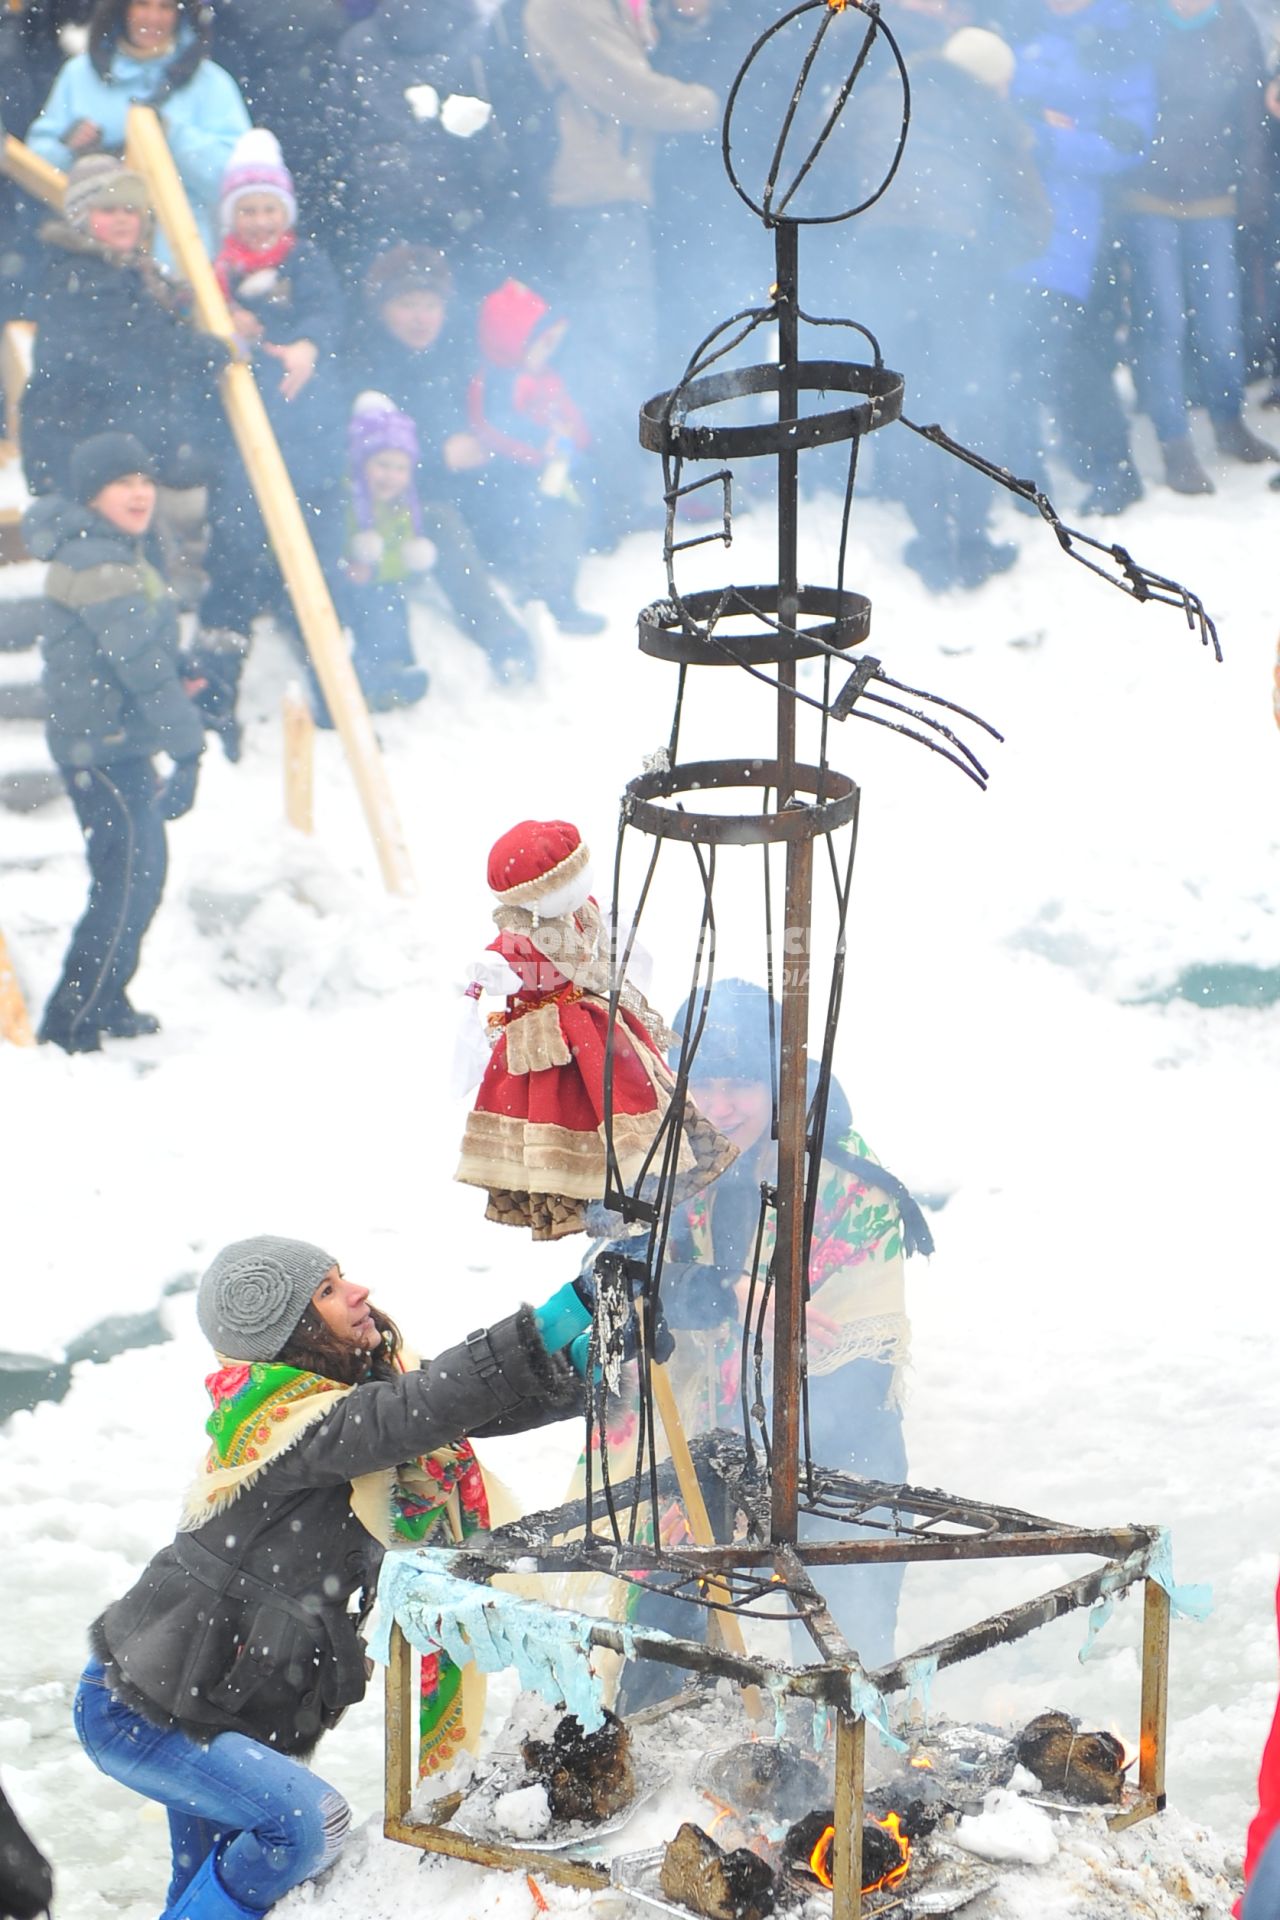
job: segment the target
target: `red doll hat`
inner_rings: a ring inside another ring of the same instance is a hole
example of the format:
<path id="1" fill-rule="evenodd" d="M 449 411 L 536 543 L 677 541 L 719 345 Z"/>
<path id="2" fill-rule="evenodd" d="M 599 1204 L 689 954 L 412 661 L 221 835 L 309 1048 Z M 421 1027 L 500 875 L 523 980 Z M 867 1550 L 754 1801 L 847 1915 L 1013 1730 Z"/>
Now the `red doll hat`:
<path id="1" fill-rule="evenodd" d="M 561 820 L 543 821 L 522 821 L 497 840 L 490 852 L 487 871 L 488 885 L 503 905 L 529 906 L 560 890 L 587 870 L 590 854 L 575 825 Z"/>

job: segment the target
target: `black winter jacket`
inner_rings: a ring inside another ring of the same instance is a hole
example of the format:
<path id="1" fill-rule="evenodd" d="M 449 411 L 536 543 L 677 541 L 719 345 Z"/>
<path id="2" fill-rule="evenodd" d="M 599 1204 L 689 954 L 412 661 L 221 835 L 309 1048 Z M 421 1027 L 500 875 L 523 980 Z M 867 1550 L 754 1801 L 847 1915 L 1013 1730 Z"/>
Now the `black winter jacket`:
<path id="1" fill-rule="evenodd" d="M 261 321 L 266 340 L 277 345 L 308 339 L 318 348 L 315 372 L 300 394 L 291 402 L 280 397 L 280 364 L 259 351 L 254 360 L 255 376 L 295 484 L 307 496 L 340 471 L 345 420 L 344 389 L 339 357 L 345 326 L 345 304 L 337 273 L 326 251 L 301 237 L 283 265 L 265 274 L 230 280 L 231 299 Z"/>
<path id="2" fill-rule="evenodd" d="M 30 554 L 50 563 L 45 589 L 46 615 L 42 640 L 44 685 L 48 703 L 47 739 L 56 763 L 74 769 L 167 751 L 175 759 L 193 758 L 203 750 L 203 725 L 199 712 L 183 690 L 177 663 L 179 632 L 175 600 L 141 543 L 128 537 L 90 509 L 55 494 L 36 501 L 24 517 L 23 535 Z"/>
<path id="3" fill-rule="evenodd" d="M 366 1689 L 363 1655 L 350 1602 L 375 1581 L 383 1551 L 348 1506 L 352 1479 L 399 1464 L 463 1437 L 522 1431 L 568 1417 L 580 1408 L 580 1382 L 564 1357 L 546 1353 L 528 1308 L 393 1381 L 354 1387 L 215 1520 L 160 1550 L 128 1594 L 108 1608 L 92 1629 L 93 1649 L 104 1662 L 109 1686 L 145 1718 L 207 1740 L 222 1731 L 237 1731 L 288 1754 L 304 1754 Z"/>
<path id="4" fill-rule="evenodd" d="M 471 0 L 382 0 L 374 15 L 349 29 L 340 42 L 338 72 L 345 89 L 350 132 L 346 143 L 352 182 L 351 204 L 368 228 L 383 234 L 412 232 L 444 246 L 477 228 L 506 184 L 507 153 L 495 118 L 470 132 L 456 131 L 450 100 L 491 103 L 482 57 L 489 30 Z"/>
<path id="5" fill-rule="evenodd" d="M 22 400 L 21 431 L 24 470 L 33 492 L 66 491 L 70 453 L 80 440 L 111 429 L 128 431 L 141 440 L 159 464 L 162 479 L 180 444 L 198 444 L 214 415 L 213 372 L 226 362 L 225 348 L 187 325 L 168 304 L 170 292 L 152 263 L 114 255 L 63 221 L 52 221 L 40 230 L 48 252 L 41 298 L 36 313 L 37 331 L 32 376 Z"/>

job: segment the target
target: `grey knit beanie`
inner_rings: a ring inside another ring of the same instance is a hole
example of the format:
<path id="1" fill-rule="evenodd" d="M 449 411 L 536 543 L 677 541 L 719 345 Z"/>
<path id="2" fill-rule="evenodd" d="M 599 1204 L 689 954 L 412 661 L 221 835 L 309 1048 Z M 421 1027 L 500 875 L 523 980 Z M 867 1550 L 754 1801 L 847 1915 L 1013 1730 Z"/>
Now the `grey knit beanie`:
<path id="1" fill-rule="evenodd" d="M 229 1244 L 219 1252 L 199 1282 L 196 1318 L 214 1350 L 225 1358 L 244 1361 L 274 1360 L 293 1332 L 317 1285 L 337 1262 L 332 1255 L 312 1243 L 271 1235 L 259 1235 Z"/>
<path id="2" fill-rule="evenodd" d="M 63 200 L 63 215 L 68 223 L 84 231 L 88 230 L 90 214 L 96 210 L 126 208 L 149 219 L 151 208 L 146 181 L 115 157 L 105 153 L 93 153 L 76 160 L 67 174 Z"/>

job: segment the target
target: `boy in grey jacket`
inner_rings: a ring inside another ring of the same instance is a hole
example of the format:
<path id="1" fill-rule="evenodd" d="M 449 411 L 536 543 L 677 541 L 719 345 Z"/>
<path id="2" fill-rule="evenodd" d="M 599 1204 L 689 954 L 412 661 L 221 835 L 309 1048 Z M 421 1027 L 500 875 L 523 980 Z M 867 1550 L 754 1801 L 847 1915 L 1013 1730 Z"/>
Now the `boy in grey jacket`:
<path id="1" fill-rule="evenodd" d="M 149 454 L 132 435 L 110 431 L 80 443 L 71 457 L 72 499 L 53 494 L 36 501 L 23 522 L 28 551 L 49 563 L 43 643 L 48 743 L 84 832 L 91 879 L 89 903 L 72 936 L 57 986 L 47 1004 L 38 1037 L 72 1054 L 99 1050 L 102 1035 L 127 1038 L 159 1030 L 156 1019 L 131 1007 L 126 992 L 139 963 L 141 943 L 161 900 L 167 865 L 165 822 L 188 812 L 194 800 L 204 724 L 180 677 L 176 602 L 149 555 L 147 540 L 157 498 Z M 159 781 L 152 756 L 163 749 L 175 763 L 167 781 Z"/>

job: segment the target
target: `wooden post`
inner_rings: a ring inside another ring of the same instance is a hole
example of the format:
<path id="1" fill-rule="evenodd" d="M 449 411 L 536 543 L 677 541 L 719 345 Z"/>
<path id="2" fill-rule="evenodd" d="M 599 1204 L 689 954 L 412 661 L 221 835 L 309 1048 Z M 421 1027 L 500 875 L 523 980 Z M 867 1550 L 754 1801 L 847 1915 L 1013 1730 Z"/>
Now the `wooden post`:
<path id="1" fill-rule="evenodd" d="M 1149 1575 L 1144 1582 L 1144 1606 L 1138 1790 L 1119 1811 L 1109 1816 L 1106 1823 L 1111 1830 L 1121 1830 L 1161 1812 L 1166 1804 L 1165 1763 L 1167 1736 L 1169 1647 L 1172 1603 L 1166 1590 Z"/>
<path id="2" fill-rule="evenodd" d="M 314 752 L 315 724 L 309 707 L 297 682 L 291 682 L 285 693 L 282 710 L 284 751 L 285 809 L 288 823 L 303 834 L 313 834 Z"/>
<path id="3" fill-rule="evenodd" d="M 5 135 L 0 150 L 0 169 L 26 191 L 58 210 L 62 208 L 65 185 L 65 174 L 12 135 Z"/>
<path id="4" fill-rule="evenodd" d="M 1159 1811 L 1165 1806 L 1165 1761 L 1168 1701 L 1168 1670 L 1171 1606 L 1169 1594 L 1155 1579 L 1148 1577 L 1145 1583 L 1139 1778 L 1140 1791 Z"/>
<path id="5" fill-rule="evenodd" d="M 23 994 L 10 958 L 4 936 L 0 932 L 0 1040 L 7 1040 L 19 1046 L 30 1046 L 35 1043 Z"/>
<path id="6" fill-rule="evenodd" d="M 416 1774 L 416 1750 L 412 1690 L 414 1664 L 412 1649 L 398 1624 L 392 1624 L 390 1640 L 390 1657 L 385 1680 L 385 1830 L 389 1832 L 392 1824 L 403 1821 L 409 1812 Z"/>
<path id="7" fill-rule="evenodd" d="M 297 497 L 249 365 L 235 360 L 220 376 L 222 399 L 325 698 L 348 758 L 389 892 L 412 892 L 413 880 L 409 857 L 373 727 Z M 155 110 L 134 104 L 127 118 L 126 153 L 128 164 L 146 180 L 155 211 L 179 269 L 193 289 L 196 318 L 203 329 L 231 346 L 234 338 L 229 311 L 201 239 Z"/>
<path id="8" fill-rule="evenodd" d="M 832 1864 L 832 1920 L 859 1920 L 862 1913 L 863 1806 L 866 1720 L 841 1707 L 836 1714 L 835 1771 Z"/>

